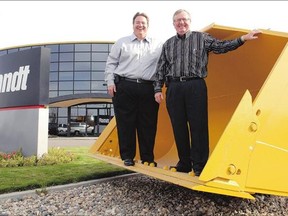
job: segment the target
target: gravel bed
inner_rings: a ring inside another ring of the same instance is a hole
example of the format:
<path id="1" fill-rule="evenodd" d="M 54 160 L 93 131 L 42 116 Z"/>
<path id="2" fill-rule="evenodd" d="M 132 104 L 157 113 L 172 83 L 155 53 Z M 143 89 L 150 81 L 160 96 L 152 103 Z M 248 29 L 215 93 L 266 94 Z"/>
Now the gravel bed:
<path id="1" fill-rule="evenodd" d="M 11 198 L 0 201 L 0 216 L 14 216 L 55 215 L 92 216 L 90 215 L 105 216 L 115 215 L 120 216 L 127 216 L 131 215 L 140 216 L 181 216 L 198 216 L 202 215 L 221 216 L 247 215 L 252 216 L 256 216 L 260 215 L 267 216 L 282 216 L 288 215 L 288 197 L 282 197 L 276 196 L 255 194 L 256 200 L 251 200 L 202 192 L 195 191 L 144 175 L 138 175 L 127 178 L 120 178 L 92 185 L 82 186 L 64 190 L 56 191 L 48 191 L 48 194 L 30 195 L 24 196 L 20 198 Z"/>

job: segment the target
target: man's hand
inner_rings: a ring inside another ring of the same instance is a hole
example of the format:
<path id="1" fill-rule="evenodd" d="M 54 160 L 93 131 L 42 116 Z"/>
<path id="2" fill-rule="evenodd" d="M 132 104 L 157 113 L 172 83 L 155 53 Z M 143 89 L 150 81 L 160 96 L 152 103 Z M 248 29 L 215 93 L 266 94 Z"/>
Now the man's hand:
<path id="1" fill-rule="evenodd" d="M 114 92 L 116 92 L 116 86 L 115 85 L 111 85 L 109 86 L 108 87 L 108 93 L 112 98 L 114 96 Z"/>
<path id="2" fill-rule="evenodd" d="M 254 30 L 253 30 L 247 34 L 242 36 L 241 35 L 241 39 L 243 42 L 249 40 L 257 39 L 258 37 L 257 35 L 262 33 L 262 31 L 256 29 Z"/>
<path id="3" fill-rule="evenodd" d="M 159 103 L 159 105 L 164 98 L 162 92 L 157 92 L 156 94 L 155 92 L 154 98 L 155 96 L 155 101 Z"/>

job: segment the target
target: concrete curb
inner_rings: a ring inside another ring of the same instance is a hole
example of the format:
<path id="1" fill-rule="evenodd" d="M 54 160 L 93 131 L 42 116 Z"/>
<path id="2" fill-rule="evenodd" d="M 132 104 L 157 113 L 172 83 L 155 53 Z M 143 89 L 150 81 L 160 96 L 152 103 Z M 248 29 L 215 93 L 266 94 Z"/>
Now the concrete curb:
<path id="1" fill-rule="evenodd" d="M 97 184 L 114 180 L 119 179 L 127 178 L 142 175 L 139 173 L 134 173 L 130 174 L 126 174 L 112 177 L 98 179 L 94 180 L 86 181 L 75 183 L 68 184 L 64 185 L 54 186 L 45 188 L 41 188 L 30 190 L 5 194 L 0 194 L 0 202 L 2 202 L 8 199 L 20 199 L 24 197 L 25 196 L 35 196 L 39 195 L 35 192 L 39 191 L 44 190 L 49 193 L 49 192 L 53 192 L 58 191 L 84 186 L 87 186 Z"/>

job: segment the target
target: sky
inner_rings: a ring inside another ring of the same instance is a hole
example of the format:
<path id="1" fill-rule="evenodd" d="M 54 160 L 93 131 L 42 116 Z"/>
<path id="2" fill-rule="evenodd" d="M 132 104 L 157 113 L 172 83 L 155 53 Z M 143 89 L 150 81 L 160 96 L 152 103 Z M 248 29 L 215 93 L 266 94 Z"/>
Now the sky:
<path id="1" fill-rule="evenodd" d="M 65 42 L 90 41 L 101 41 L 106 42 L 115 41 L 121 37 L 129 35 L 133 32 L 132 19 L 136 12 L 146 12 L 150 18 L 149 35 L 156 37 L 164 41 L 175 34 L 175 30 L 172 21 L 172 17 L 175 11 L 179 9 L 185 9 L 191 13 L 192 22 L 191 25 L 191 30 L 200 30 L 214 23 L 220 25 L 250 30 L 255 29 L 269 29 L 275 31 L 284 32 L 288 33 L 288 1 L 0 1 L 0 18 L 1 22 L 0 45 L 0 49 L 2 49 L 33 44 Z"/>

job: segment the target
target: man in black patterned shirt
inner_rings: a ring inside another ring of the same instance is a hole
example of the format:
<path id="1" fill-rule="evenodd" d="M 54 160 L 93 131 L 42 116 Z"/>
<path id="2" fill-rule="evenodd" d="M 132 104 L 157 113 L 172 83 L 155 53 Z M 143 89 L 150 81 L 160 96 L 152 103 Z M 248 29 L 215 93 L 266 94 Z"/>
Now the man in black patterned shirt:
<path id="1" fill-rule="evenodd" d="M 172 125 L 179 158 L 179 162 L 173 168 L 180 172 L 189 172 L 193 169 L 196 176 L 200 175 L 208 159 L 209 153 L 208 120 L 207 89 L 206 84 L 204 79 L 207 75 L 208 55 L 211 51 L 216 54 L 219 54 L 234 50 L 243 45 L 246 40 L 252 40 L 258 38 L 257 35 L 262 32 L 258 30 L 254 30 L 247 34 L 233 40 L 218 40 L 207 33 L 190 31 L 191 17 L 188 11 L 181 9 L 175 12 L 173 16 L 173 24 L 177 32 L 177 34 L 166 41 L 163 46 L 161 55 L 156 70 L 156 80 L 154 83 L 155 99 L 159 104 L 163 99 L 163 95 L 161 91 L 164 83 L 167 87 L 166 96 L 166 104 Z"/>

